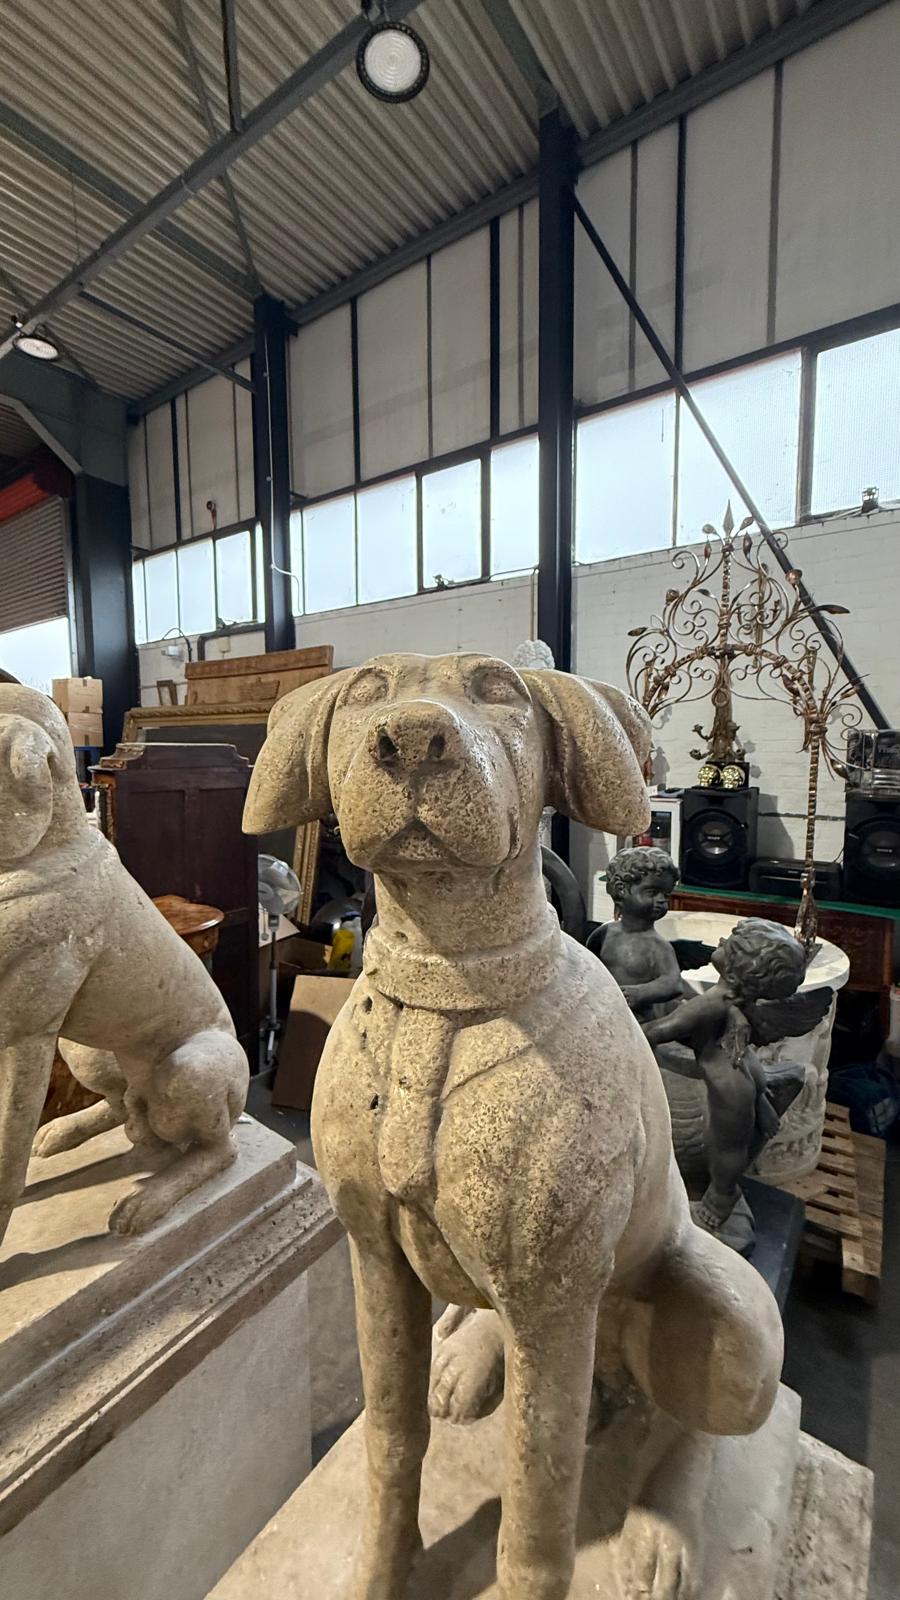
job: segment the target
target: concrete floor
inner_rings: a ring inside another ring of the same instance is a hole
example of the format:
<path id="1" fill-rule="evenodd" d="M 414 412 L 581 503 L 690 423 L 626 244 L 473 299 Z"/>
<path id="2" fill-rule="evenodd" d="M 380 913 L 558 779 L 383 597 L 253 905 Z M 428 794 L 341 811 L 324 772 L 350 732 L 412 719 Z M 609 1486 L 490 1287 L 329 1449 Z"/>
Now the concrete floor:
<path id="1" fill-rule="evenodd" d="M 885 1218 L 885 1266 L 878 1309 L 842 1294 L 836 1272 L 822 1263 L 794 1279 L 785 1313 L 786 1349 L 784 1381 L 801 1395 L 805 1431 L 873 1469 L 875 1476 L 875 1514 L 869 1600 L 898 1600 L 900 1593 L 900 1253 L 900 1140 L 888 1146 Z M 346 1241 L 339 1243 L 310 1272 L 313 1459 L 319 1460 L 362 1409 L 361 1381 L 356 1347 L 351 1276 Z M 261 1121 L 295 1142 L 300 1160 L 314 1166 L 306 1114 L 274 1110 L 269 1094 L 259 1080 L 254 1080 L 248 1110 Z"/>

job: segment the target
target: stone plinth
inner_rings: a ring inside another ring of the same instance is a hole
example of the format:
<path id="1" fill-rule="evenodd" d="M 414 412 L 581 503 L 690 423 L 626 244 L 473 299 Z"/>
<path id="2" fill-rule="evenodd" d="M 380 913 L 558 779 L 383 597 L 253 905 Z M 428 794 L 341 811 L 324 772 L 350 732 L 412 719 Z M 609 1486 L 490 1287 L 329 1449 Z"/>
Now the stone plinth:
<path id="1" fill-rule="evenodd" d="M 698 1600 L 845 1600 L 865 1600 L 870 1530 L 871 1474 L 799 1432 L 799 1398 L 782 1387 L 772 1416 L 755 1437 L 718 1440 L 707 1490 L 699 1496 L 685 1483 L 682 1508 L 700 1527 Z M 211 1593 L 210 1600 L 256 1600 L 263 1595 L 281 1600 L 346 1600 L 365 1497 L 364 1426 L 359 1418 Z M 496 1600 L 495 1557 L 503 1444 L 502 1409 L 492 1417 L 464 1428 L 435 1422 L 424 1472 L 420 1521 L 425 1547 L 405 1600 Z M 589 1443 L 578 1533 L 578 1556 L 569 1600 L 637 1600 L 646 1590 L 624 1584 L 615 1557 L 617 1447 L 614 1428 Z"/>
<path id="2" fill-rule="evenodd" d="M 84 1600 L 199 1600 L 310 1468 L 310 1432 L 305 1270 L 340 1232 L 316 1174 L 298 1165 L 292 1145 L 245 1117 L 236 1129 L 240 1158 L 227 1170 L 186 1199 L 146 1236 L 125 1238 L 106 1232 L 109 1210 L 148 1168 L 117 1129 L 74 1151 L 30 1164 L 29 1183 L 0 1251 L 0 1591 L 22 1600 L 46 1600 L 51 1593 Z"/>

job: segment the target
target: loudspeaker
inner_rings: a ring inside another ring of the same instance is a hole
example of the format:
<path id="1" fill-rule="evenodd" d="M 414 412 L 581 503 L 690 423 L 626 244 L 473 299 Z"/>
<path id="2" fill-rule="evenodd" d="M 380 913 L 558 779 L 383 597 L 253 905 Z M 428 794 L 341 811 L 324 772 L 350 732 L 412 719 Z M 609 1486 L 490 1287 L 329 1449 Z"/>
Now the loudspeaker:
<path id="1" fill-rule="evenodd" d="M 844 896 L 846 900 L 900 908 L 900 795 L 875 797 L 853 789 L 847 789 L 844 849 Z"/>
<path id="2" fill-rule="evenodd" d="M 800 902 L 804 864 L 801 860 L 773 858 L 759 858 L 750 866 L 748 886 L 751 892 L 767 895 L 775 895 Z M 840 901 L 842 890 L 842 877 L 840 865 L 833 862 L 814 862 L 814 894 L 819 901 Z"/>
<path id="3" fill-rule="evenodd" d="M 756 855 L 758 807 L 758 788 L 746 788 L 731 791 L 698 787 L 684 790 L 682 804 L 681 880 L 685 883 L 706 887 L 745 888 L 749 865 Z"/>

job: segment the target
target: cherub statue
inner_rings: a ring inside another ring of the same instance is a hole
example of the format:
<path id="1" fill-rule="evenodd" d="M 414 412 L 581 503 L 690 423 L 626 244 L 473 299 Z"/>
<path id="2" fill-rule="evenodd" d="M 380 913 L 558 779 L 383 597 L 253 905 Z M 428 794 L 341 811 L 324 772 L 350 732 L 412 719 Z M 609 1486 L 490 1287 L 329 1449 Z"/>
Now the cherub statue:
<path id="1" fill-rule="evenodd" d="M 742 920 L 713 953 L 712 963 L 720 975 L 716 986 L 702 994 L 685 1000 L 667 1015 L 646 1021 L 643 1028 L 662 1068 L 702 1080 L 706 1094 L 697 1131 L 702 1139 L 709 1182 L 703 1197 L 691 1205 L 694 1221 L 743 1253 L 753 1245 L 753 1216 L 740 1188 L 740 1180 L 763 1145 L 777 1132 L 781 1117 L 803 1084 L 803 1071 L 790 1062 L 767 1074 L 753 1048 L 805 1034 L 820 1021 L 832 1002 L 830 987 L 795 993 L 806 971 L 806 955 L 800 942 L 782 925 L 758 918 Z M 666 1048 L 675 1045 L 688 1046 L 688 1050 Z"/>
<path id="2" fill-rule="evenodd" d="M 673 944 L 654 930 L 654 924 L 668 912 L 668 899 L 679 877 L 672 856 L 658 847 L 634 847 L 620 850 L 608 867 L 607 888 L 617 910 L 617 919 L 594 930 L 587 942 L 587 948 L 598 957 L 618 983 L 632 1012 L 642 1024 L 671 1011 L 673 1003 L 685 997 L 685 989 Z"/>

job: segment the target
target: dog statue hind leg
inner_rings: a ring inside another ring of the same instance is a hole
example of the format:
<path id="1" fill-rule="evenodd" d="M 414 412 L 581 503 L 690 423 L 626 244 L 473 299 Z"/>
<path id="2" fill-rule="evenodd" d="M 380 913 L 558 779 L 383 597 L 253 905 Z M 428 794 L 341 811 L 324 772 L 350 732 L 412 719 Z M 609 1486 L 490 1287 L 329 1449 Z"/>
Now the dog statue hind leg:
<path id="1" fill-rule="evenodd" d="M 49 1085 L 57 1039 L 54 1033 L 29 1037 L 0 1047 L 0 1243 L 4 1237 L 11 1215 L 24 1187 L 33 1138 L 36 1132 Z"/>
<path id="2" fill-rule="evenodd" d="M 55 1118 L 40 1129 L 34 1141 L 32 1153 L 35 1157 L 46 1158 L 61 1152 L 79 1147 L 93 1137 L 126 1123 L 125 1081 L 113 1052 L 95 1049 L 60 1038 L 57 1048 L 75 1079 L 85 1088 L 101 1096 L 100 1101 L 78 1111 Z"/>

